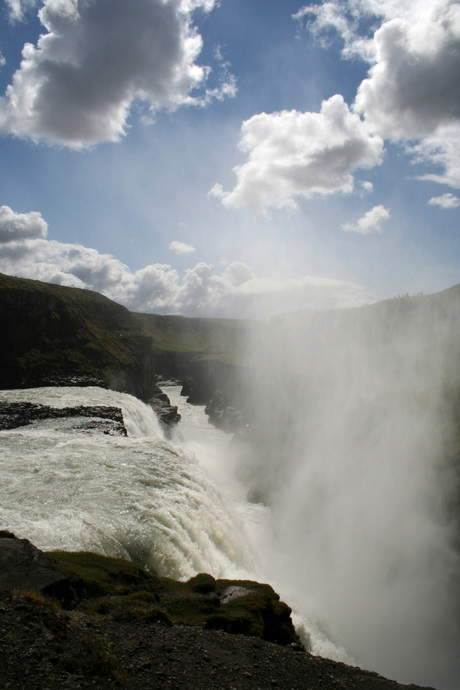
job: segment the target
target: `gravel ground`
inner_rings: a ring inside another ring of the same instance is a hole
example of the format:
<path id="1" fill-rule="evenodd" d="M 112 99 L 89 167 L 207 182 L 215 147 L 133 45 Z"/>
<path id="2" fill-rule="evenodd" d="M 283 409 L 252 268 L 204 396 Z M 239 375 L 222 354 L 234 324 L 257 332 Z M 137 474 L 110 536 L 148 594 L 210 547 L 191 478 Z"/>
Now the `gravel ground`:
<path id="1" fill-rule="evenodd" d="M 178 690 L 250 690 L 276 688 L 284 690 L 329 690 L 353 688 L 361 690 L 401 690 L 409 687 L 420 690 L 420 686 L 404 686 L 360 669 L 317 657 L 291 647 L 285 647 L 242 635 L 235 635 L 188 626 L 169 626 L 153 622 L 119 622 L 77 613 L 62 612 L 36 595 L 16 595 L 5 592 L 0 595 L 0 690 L 56 690 L 94 688 L 123 688 L 135 690 L 171 689 Z"/>

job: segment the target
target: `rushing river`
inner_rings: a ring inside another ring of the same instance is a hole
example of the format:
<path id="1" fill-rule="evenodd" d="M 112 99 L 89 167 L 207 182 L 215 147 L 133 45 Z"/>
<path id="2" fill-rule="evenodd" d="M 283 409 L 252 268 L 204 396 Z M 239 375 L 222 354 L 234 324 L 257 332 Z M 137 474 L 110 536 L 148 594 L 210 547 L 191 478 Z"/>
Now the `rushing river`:
<path id="1" fill-rule="evenodd" d="M 122 407 L 128 437 L 77 430 L 74 418 L 50 419 L 0 433 L 0 528 L 11 530 L 19 537 L 28 539 L 41 549 L 89 550 L 112 556 L 129 558 L 161 574 L 186 580 L 198 572 L 209 572 L 215 577 L 256 579 L 270 583 L 294 610 L 294 623 L 313 653 L 347 662 L 360 663 L 347 652 L 347 640 L 327 617 L 322 617 L 321 601 L 311 587 L 302 587 L 302 571 L 293 571 L 304 548 L 300 542 L 295 546 L 283 531 L 282 520 L 264 504 L 246 502 L 247 488 L 235 478 L 231 447 L 231 436 L 209 425 L 202 406 L 189 406 L 180 395 L 180 388 L 173 386 L 165 389 L 173 404 L 178 405 L 182 418 L 170 440 L 166 439 L 151 408 L 131 396 L 97 388 L 46 388 L 0 392 L 0 401 L 29 401 L 58 408 L 84 405 Z M 414 677 L 401 681 L 422 683 L 424 678 Z M 372 670 L 386 673 L 385 667 Z M 455 688 L 446 682 L 445 688 Z"/>

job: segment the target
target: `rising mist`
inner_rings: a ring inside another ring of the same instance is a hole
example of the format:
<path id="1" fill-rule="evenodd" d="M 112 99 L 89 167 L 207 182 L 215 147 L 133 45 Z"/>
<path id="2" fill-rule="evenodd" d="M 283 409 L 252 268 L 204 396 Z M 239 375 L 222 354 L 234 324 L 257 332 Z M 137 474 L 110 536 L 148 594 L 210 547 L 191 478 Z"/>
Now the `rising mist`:
<path id="1" fill-rule="evenodd" d="M 249 499 L 271 506 L 276 537 L 271 560 L 273 577 L 291 597 L 289 603 L 313 616 L 337 644 L 342 644 L 357 663 L 403 682 L 457 689 L 460 677 L 458 654 L 460 638 L 458 608 L 459 557 L 455 547 L 455 515 L 448 510 L 448 455 L 456 433 L 455 404 L 460 392 L 460 290 L 456 288 L 434 296 L 397 299 L 354 310 L 289 314 L 275 319 L 251 341 L 248 351 L 247 395 L 252 423 L 237 441 L 239 477 L 247 484 Z"/>

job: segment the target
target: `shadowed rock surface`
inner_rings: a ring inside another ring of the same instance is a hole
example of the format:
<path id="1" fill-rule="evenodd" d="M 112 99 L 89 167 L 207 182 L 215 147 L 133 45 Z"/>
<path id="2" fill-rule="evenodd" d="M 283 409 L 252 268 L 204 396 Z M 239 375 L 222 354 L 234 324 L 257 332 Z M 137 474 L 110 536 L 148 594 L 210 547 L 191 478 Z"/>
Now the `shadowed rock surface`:
<path id="1" fill-rule="evenodd" d="M 58 596 L 63 600 L 68 600 L 70 592 L 68 578 L 58 566 L 54 560 L 31 544 L 28 540 L 16 538 L 13 534 L 7 531 L 0 531 L 0 591 L 16 589 L 21 590 L 33 590 L 45 594 Z"/>

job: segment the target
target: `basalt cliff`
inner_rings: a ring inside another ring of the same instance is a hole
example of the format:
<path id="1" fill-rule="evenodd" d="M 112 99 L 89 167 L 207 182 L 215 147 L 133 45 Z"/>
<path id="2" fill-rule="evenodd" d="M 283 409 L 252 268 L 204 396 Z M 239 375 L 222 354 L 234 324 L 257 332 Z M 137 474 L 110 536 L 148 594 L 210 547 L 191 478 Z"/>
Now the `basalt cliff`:
<path id="1" fill-rule="evenodd" d="M 158 379 L 173 378 L 183 383 L 190 402 L 206 404 L 218 389 L 225 389 L 228 405 L 236 395 L 237 367 L 236 352 L 250 325 L 245 321 L 217 319 L 193 319 L 176 316 L 161 316 L 150 314 L 136 314 L 95 292 L 0 275 L 0 389 L 23 388 L 50 385 L 100 385 L 134 395 L 145 402 L 152 401 L 160 414 L 175 421 L 157 386 Z"/>

